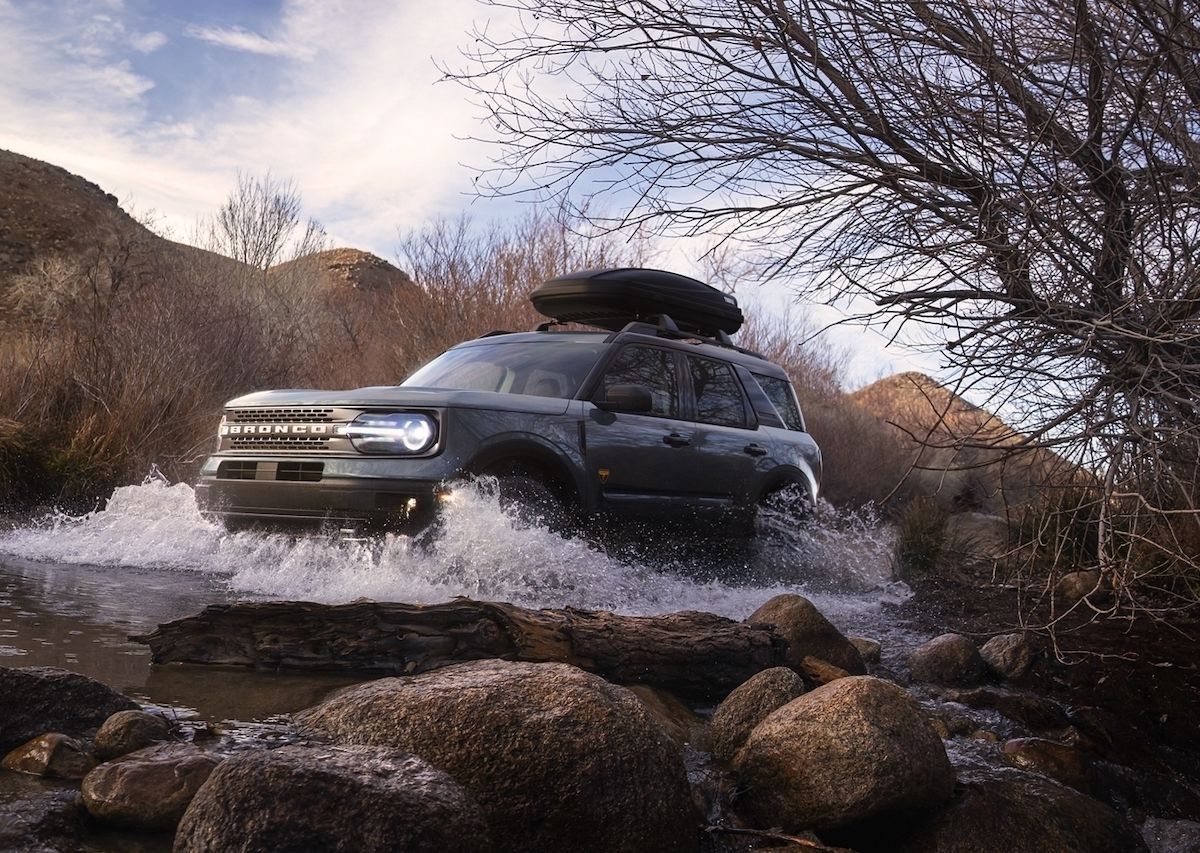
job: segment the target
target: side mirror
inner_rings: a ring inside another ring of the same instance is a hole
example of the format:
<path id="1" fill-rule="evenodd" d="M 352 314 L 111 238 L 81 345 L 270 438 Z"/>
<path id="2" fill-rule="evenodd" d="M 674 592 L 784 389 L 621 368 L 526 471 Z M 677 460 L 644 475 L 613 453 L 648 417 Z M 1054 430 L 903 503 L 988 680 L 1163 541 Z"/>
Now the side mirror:
<path id="1" fill-rule="evenodd" d="M 611 386 L 603 399 L 595 401 L 595 405 L 602 410 L 613 412 L 642 413 L 653 411 L 653 399 L 650 391 L 646 386 L 624 384 Z"/>

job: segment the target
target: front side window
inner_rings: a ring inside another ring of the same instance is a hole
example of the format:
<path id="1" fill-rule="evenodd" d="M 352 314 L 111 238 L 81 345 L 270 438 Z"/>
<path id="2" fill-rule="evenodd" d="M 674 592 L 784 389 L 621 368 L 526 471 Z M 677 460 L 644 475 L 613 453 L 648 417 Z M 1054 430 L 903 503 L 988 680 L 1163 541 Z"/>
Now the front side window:
<path id="1" fill-rule="evenodd" d="M 696 403 L 696 418 L 697 422 L 736 427 L 747 427 L 747 420 L 743 393 L 740 383 L 729 364 L 688 355 L 689 374 L 693 383 Z"/>
<path id="2" fill-rule="evenodd" d="M 679 392 L 673 354 L 666 350 L 653 347 L 635 345 L 624 348 L 605 372 L 596 394 L 598 400 L 607 396 L 608 389 L 616 385 L 638 385 L 646 387 L 650 391 L 653 402 L 652 410 L 648 414 L 661 417 L 677 417 L 679 413 Z"/>

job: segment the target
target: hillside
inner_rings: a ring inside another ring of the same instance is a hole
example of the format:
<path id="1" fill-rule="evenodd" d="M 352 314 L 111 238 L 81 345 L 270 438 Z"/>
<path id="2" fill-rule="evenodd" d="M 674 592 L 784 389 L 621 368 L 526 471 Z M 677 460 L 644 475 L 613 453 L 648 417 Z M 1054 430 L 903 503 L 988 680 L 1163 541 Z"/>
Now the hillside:
<path id="1" fill-rule="evenodd" d="M 310 255 L 272 267 L 269 272 L 272 276 L 285 276 L 297 273 L 312 274 L 329 290 L 351 290 L 376 293 L 384 292 L 415 291 L 416 286 L 408 274 L 387 261 L 369 252 L 348 248 L 335 248 Z"/>

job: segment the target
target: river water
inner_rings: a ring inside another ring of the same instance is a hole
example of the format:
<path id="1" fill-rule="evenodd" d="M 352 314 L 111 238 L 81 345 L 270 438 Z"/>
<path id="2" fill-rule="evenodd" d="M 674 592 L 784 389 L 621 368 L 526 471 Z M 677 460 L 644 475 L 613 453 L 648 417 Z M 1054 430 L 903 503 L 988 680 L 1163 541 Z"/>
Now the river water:
<path id="1" fill-rule="evenodd" d="M 190 487 L 153 477 L 141 484 L 117 489 L 103 510 L 77 518 L 60 514 L 0 530 L 0 665 L 62 667 L 92 676 L 140 700 L 214 721 L 261 721 L 314 704 L 330 688 L 347 682 L 346 676 L 294 675 L 182 666 L 152 667 L 145 647 L 128 639 L 168 620 L 195 613 L 208 604 L 239 600 L 290 599 L 335 603 L 364 598 L 415 603 L 442 602 L 459 595 L 536 607 L 575 606 L 642 615 L 694 608 L 742 619 L 774 594 L 796 591 L 809 596 L 842 631 L 880 636 L 890 632 L 880 606 L 903 598 L 908 590 L 888 581 L 889 533 L 871 520 L 826 514 L 824 523 L 802 533 L 788 532 L 764 542 L 736 545 L 686 537 L 649 545 L 638 535 L 600 544 L 526 525 L 504 513 L 486 484 L 458 488 L 438 532 L 416 540 L 394 535 L 363 541 L 246 532 L 230 534 L 199 516 Z"/>

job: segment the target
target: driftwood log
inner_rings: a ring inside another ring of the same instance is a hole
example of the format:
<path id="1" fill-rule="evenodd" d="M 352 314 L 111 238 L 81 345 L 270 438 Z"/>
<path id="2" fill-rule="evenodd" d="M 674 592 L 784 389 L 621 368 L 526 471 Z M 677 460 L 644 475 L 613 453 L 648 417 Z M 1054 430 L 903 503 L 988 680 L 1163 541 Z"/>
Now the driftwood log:
<path id="1" fill-rule="evenodd" d="M 131 638 L 150 646 L 153 662 L 238 665 L 272 669 L 363 670 L 412 675 L 457 662 L 488 658 L 572 664 L 616 682 L 653 684 L 692 699 L 719 700 L 756 672 L 783 664 L 787 643 L 768 626 L 744 624 L 709 613 L 688 611 L 655 616 L 628 616 L 570 608 L 534 610 L 503 603 L 458 599 L 444 604 L 426 605 L 367 602 L 333 605 L 298 602 L 266 602 L 208 606 L 199 614 L 160 625 L 154 632 Z"/>

